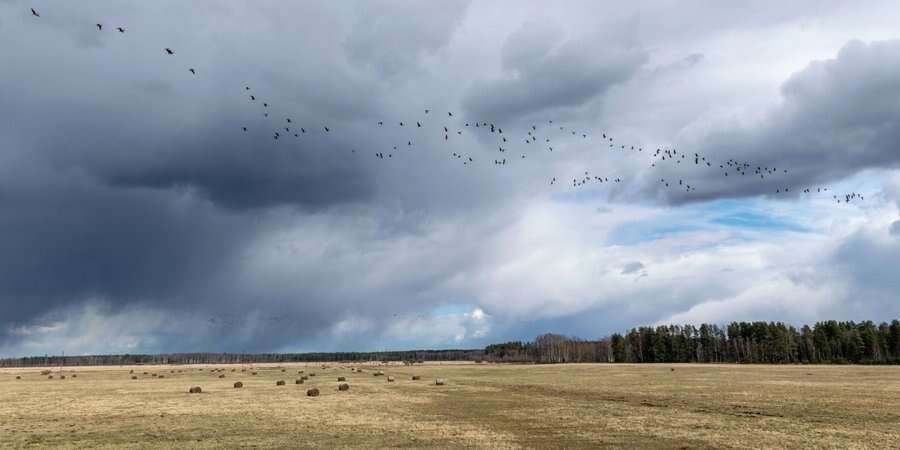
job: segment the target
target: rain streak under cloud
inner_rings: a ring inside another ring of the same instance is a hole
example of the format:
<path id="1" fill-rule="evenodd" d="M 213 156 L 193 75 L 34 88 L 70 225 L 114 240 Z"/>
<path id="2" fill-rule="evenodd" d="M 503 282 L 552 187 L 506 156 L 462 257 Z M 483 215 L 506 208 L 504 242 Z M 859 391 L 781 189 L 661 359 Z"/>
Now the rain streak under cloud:
<path id="1" fill-rule="evenodd" d="M 842 2 L 751 2 L 739 10 L 705 2 L 653 2 L 614 8 L 595 2 L 441 2 L 389 1 L 287 4 L 273 1 L 185 5 L 180 2 L 67 2 L 3 0 L 0 7 L 0 253 L 0 355 L 107 352 L 360 350 L 469 347 L 552 332 L 592 338 L 650 323 L 746 320 L 886 319 L 900 316 L 894 268 L 900 263 L 900 39 L 897 6 L 887 1 L 852 7 Z"/>

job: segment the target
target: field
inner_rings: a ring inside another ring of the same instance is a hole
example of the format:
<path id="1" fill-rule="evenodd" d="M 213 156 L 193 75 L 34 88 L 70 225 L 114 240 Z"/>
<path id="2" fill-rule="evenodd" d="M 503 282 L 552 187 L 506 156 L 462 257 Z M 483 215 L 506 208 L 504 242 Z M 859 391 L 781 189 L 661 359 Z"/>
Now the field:
<path id="1" fill-rule="evenodd" d="M 641 365 L 499 365 L 489 364 L 359 365 L 365 372 L 351 372 L 349 365 L 335 363 L 323 368 L 322 364 L 92 367 L 61 370 L 53 369 L 53 380 L 38 369 L 0 369 L 0 445 L 4 448 L 437 448 L 900 448 L 900 367 L 828 366 Z M 350 391 L 337 391 L 337 376 L 346 376 Z M 302 385 L 294 384 L 300 370 L 311 377 Z M 308 398 L 306 389 L 318 386 L 322 395 Z M 188 388 L 202 386 L 202 394 L 188 394 Z M 379 369 L 397 380 L 372 375 Z M 446 378 L 445 386 L 435 386 L 435 377 Z M 236 380 L 244 383 L 242 390 L 231 387 Z M 286 386 L 276 386 L 276 380 L 286 380 Z"/>

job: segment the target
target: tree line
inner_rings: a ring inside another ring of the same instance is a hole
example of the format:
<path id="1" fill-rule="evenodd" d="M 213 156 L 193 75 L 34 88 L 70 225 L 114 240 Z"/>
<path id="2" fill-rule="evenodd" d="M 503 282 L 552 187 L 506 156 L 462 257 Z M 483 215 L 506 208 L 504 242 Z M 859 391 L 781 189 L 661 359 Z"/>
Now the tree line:
<path id="1" fill-rule="evenodd" d="M 889 322 L 824 321 L 798 328 L 779 322 L 733 322 L 725 326 L 712 324 L 644 326 L 596 340 L 588 340 L 556 334 L 542 334 L 530 342 L 516 341 L 490 345 L 483 349 L 424 350 L 372 352 L 266 353 L 189 353 L 60 356 L 36 356 L 0 359 L 0 367 L 166 364 L 235 364 L 308 362 L 427 361 L 474 361 L 540 363 L 604 362 L 609 363 L 750 363 L 785 364 L 900 364 L 900 320 Z"/>
<path id="2" fill-rule="evenodd" d="M 900 321 L 894 320 L 888 323 L 841 321 L 824 321 L 798 328 L 779 322 L 733 322 L 724 327 L 715 324 L 687 325 L 666 325 L 634 328 L 624 334 L 616 334 L 597 340 L 586 340 L 554 334 L 539 335 L 533 342 L 514 341 L 485 347 L 485 358 L 490 361 L 505 362 L 561 363 L 576 362 L 645 363 L 727 363 L 806 364 L 900 364 Z"/>
<path id="3" fill-rule="evenodd" d="M 469 350 L 449 349 L 440 350 L 387 351 L 379 352 L 326 352 L 304 353 L 182 353 L 160 354 L 129 354 L 52 356 L 48 355 L 0 359 L 0 367 L 71 366 L 106 365 L 229 364 L 319 362 L 340 362 L 403 361 L 411 363 L 430 361 L 482 361 L 484 351 L 480 349 Z"/>

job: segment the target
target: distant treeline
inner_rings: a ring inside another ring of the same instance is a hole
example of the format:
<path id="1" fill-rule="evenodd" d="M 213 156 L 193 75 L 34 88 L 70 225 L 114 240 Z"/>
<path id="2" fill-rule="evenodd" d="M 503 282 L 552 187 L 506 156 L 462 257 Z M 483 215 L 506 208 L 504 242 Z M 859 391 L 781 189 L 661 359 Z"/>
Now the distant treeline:
<path id="1" fill-rule="evenodd" d="M 67 366 L 107 365 L 134 365 L 138 364 L 153 365 L 178 364 L 229 364 L 315 362 L 331 362 L 404 361 L 408 362 L 480 360 L 484 358 L 482 349 L 472 350 L 417 350 L 413 351 L 302 353 L 205 353 L 141 354 L 63 356 L 43 356 L 0 359 L 0 367 Z"/>
<path id="2" fill-rule="evenodd" d="M 653 363 L 711 363 L 820 364 L 900 364 L 900 321 L 895 320 L 890 323 L 824 321 L 798 329 L 780 322 L 733 322 L 724 327 L 708 324 L 694 325 L 675 325 L 634 328 L 624 335 L 618 334 L 594 341 L 553 334 L 539 335 L 533 342 L 511 342 L 487 346 L 484 357 L 490 361 L 507 362 L 561 363 L 566 362 Z"/>

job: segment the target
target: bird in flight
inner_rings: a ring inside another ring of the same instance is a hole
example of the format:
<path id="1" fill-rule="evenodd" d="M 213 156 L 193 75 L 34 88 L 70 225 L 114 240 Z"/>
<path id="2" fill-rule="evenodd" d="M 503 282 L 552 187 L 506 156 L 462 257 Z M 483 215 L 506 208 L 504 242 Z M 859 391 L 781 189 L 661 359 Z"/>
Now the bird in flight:
<path id="1" fill-rule="evenodd" d="M 196 72 L 194 68 L 190 68 L 189 71 L 190 72 L 195 75 L 196 75 Z"/>
<path id="2" fill-rule="evenodd" d="M 31 12 L 34 17 L 40 17 L 40 14 L 33 8 L 31 8 Z"/>
<path id="3" fill-rule="evenodd" d="M 102 24 L 98 24 L 100 23 L 96 24 L 96 26 L 98 29 L 98 30 L 102 31 Z"/>
<path id="4" fill-rule="evenodd" d="M 120 33 L 124 33 L 125 32 L 125 28 L 121 27 L 117 27 L 117 29 Z"/>
<path id="5" fill-rule="evenodd" d="M 174 51 L 169 48 L 165 48 L 165 52 L 170 55 L 174 55 Z"/>

